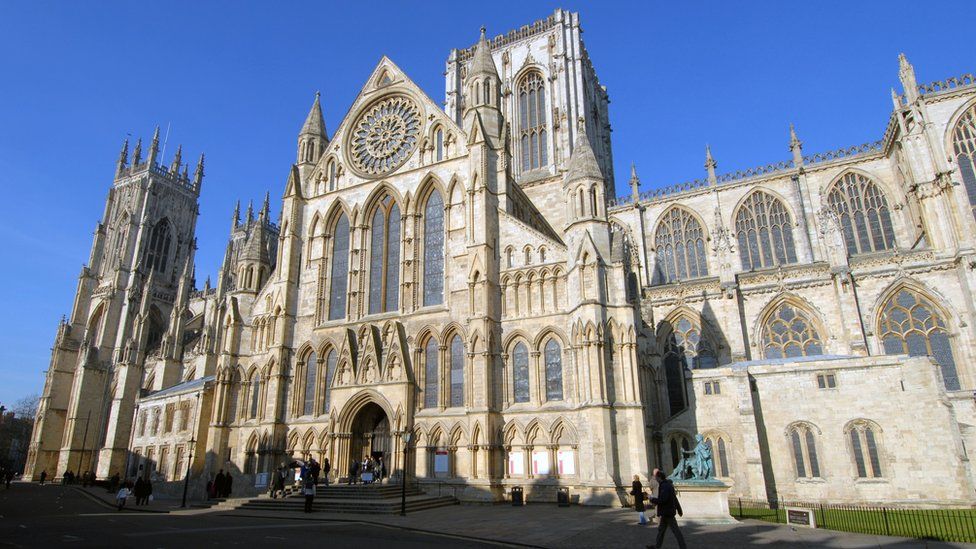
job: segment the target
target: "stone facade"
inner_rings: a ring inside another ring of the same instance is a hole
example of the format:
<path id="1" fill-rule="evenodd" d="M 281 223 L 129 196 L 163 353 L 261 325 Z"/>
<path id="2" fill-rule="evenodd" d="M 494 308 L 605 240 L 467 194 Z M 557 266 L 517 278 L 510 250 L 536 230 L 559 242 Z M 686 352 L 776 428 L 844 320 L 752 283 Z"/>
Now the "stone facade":
<path id="1" fill-rule="evenodd" d="M 881 142 L 807 157 L 791 128 L 791 161 L 721 176 L 709 150 L 704 180 L 642 194 L 633 170 L 628 198 L 615 196 L 607 96 L 585 51 L 577 14 L 558 10 L 547 19 L 449 54 L 444 110 L 390 60 L 383 57 L 330 137 L 317 98 L 298 136 L 297 161 L 289 170 L 276 223 L 267 198 L 258 214 L 234 212 L 225 258 L 215 286 L 194 290 L 192 259 L 196 202 L 203 175 L 202 158 L 191 180 L 178 157 L 167 169 L 151 154 L 147 163 L 124 150 L 70 320 L 60 326 L 32 443 L 28 474 L 61 473 L 84 454 L 100 476 L 143 470 L 175 482 L 191 449 L 195 479 L 231 470 L 237 493 L 260 489 L 268 471 L 289 456 L 328 458 L 339 478 L 353 459 L 382 454 L 390 473 L 451 484 L 463 500 L 498 500 L 513 486 L 525 486 L 529 499 L 549 499 L 557 487 L 569 486 L 584 504 L 623 504 L 630 477 L 660 466 L 669 470 L 697 431 L 706 435 L 716 455 L 716 475 L 732 485 L 732 494 L 753 499 L 971 503 L 974 486 L 966 448 L 973 446 L 974 327 L 975 201 L 976 91 L 972 75 L 920 87 L 907 60 L 900 58 L 901 87 Z M 84 436 L 78 418 L 92 411 L 93 434 Z"/>

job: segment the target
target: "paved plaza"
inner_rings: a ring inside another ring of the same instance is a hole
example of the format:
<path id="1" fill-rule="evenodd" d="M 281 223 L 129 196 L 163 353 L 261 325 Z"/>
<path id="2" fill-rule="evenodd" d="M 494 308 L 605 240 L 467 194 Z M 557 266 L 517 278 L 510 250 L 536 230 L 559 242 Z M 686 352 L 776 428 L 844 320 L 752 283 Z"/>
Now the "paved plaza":
<path id="1" fill-rule="evenodd" d="M 102 489 L 16 483 L 10 491 L 0 490 L 0 547 L 202 547 L 221 546 L 274 547 L 361 547 L 380 543 L 384 547 L 547 547 L 640 548 L 651 542 L 657 528 L 637 526 L 634 513 L 620 509 L 582 507 L 560 508 L 554 505 L 536 504 L 524 507 L 460 505 L 401 516 L 281 512 L 253 513 L 194 508 L 182 511 L 177 500 L 158 500 L 148 506 L 117 512 L 111 504 L 111 496 Z M 952 544 L 804 529 L 749 520 L 735 525 L 713 526 L 687 524 L 682 527 L 691 548 L 787 547 L 832 548 L 976 548 L 975 544 Z M 677 547 L 672 538 L 664 547 Z"/>

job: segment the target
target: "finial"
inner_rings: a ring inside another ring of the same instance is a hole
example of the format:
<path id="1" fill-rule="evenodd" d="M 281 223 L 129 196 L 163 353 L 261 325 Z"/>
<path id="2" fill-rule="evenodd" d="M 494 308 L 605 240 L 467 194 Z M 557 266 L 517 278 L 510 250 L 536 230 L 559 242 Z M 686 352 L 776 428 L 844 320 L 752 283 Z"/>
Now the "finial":
<path id="1" fill-rule="evenodd" d="M 204 163 L 205 157 L 204 153 L 201 153 L 195 170 L 194 179 L 194 184 L 198 190 L 202 182 L 204 175 Z"/>
<path id="2" fill-rule="evenodd" d="M 232 219 L 232 229 L 237 227 L 239 225 L 240 217 L 240 200 L 237 200 Z"/>
<path id="3" fill-rule="evenodd" d="M 713 186 L 717 184 L 717 180 L 716 176 L 715 171 L 717 164 L 712 155 L 710 150 L 710 146 L 706 143 L 706 156 L 705 167 L 707 171 L 709 184 Z"/>
<path id="4" fill-rule="evenodd" d="M 253 220 L 253 200 L 249 200 L 249 202 L 246 214 L 246 220 L 249 225 Z"/>
<path id="5" fill-rule="evenodd" d="M 187 180 L 189 179 L 188 166 L 189 165 L 183 165 L 182 174 L 182 179 Z"/>
<path id="6" fill-rule="evenodd" d="M 261 212 L 260 210 L 259 216 L 262 220 L 266 220 L 268 216 L 269 211 L 270 199 L 270 192 L 266 190 L 266 193 L 262 207 Z"/>
<path id="7" fill-rule="evenodd" d="M 117 166 L 117 175 L 121 174 L 121 173 L 127 164 L 128 158 L 128 138 L 126 138 L 123 143 L 120 153 Z"/>
<path id="8" fill-rule="evenodd" d="M 318 100 L 320 99 L 320 91 L 317 90 L 315 93 L 315 99 Z"/>
<path id="9" fill-rule="evenodd" d="M 142 142 L 140 137 L 136 144 L 133 155 L 133 166 L 141 163 L 142 157 Z"/>
<path id="10" fill-rule="evenodd" d="M 158 124 L 155 128 L 154 133 L 151 144 L 149 155 L 149 163 L 153 164 L 159 151 L 159 134 L 160 132 Z"/>
<path id="11" fill-rule="evenodd" d="M 631 170 L 631 175 L 630 182 L 632 193 L 635 202 L 635 204 L 639 197 L 639 186 L 640 182 L 636 171 L 636 167 L 635 163 L 632 163 Z"/>
<path id="12" fill-rule="evenodd" d="M 802 143 L 797 136 L 794 125 L 790 122 L 790 142 L 789 149 L 793 154 L 793 160 L 795 168 L 803 165 Z"/>
<path id="13" fill-rule="evenodd" d="M 918 97 L 918 87 L 913 66 L 908 61 L 904 53 L 899 53 L 899 78 L 902 84 L 907 102 L 912 105 Z"/>
<path id="14" fill-rule="evenodd" d="M 486 28 L 483 24 L 480 28 L 480 40 L 485 42 L 486 38 Z"/>
<path id="15" fill-rule="evenodd" d="M 171 166 L 171 170 L 174 174 L 178 172 L 182 164 L 182 144 L 179 144 L 176 152 L 174 156 L 174 159 Z"/>

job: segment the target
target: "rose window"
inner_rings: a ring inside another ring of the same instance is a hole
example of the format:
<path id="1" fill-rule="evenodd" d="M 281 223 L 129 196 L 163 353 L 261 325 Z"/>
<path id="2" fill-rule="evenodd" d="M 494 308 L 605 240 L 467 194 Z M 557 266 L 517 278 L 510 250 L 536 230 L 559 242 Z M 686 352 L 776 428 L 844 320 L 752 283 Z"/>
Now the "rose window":
<path id="1" fill-rule="evenodd" d="M 368 175 L 380 175 L 388 173 L 402 165 L 413 151 L 416 146 L 421 127 L 421 120 L 419 109 L 415 103 L 403 96 L 394 96 L 382 100 L 367 109 L 354 124 L 350 143 L 354 168 Z"/>

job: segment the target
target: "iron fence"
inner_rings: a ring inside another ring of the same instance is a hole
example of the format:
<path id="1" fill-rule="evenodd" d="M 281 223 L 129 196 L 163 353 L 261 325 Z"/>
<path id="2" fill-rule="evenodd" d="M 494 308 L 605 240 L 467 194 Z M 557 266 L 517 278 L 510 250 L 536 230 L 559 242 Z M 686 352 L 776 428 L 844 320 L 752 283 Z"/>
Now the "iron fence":
<path id="1" fill-rule="evenodd" d="M 931 509 L 782 501 L 771 502 L 743 499 L 730 499 L 730 510 L 734 517 L 740 519 L 754 519 L 787 524 L 787 507 L 812 510 L 817 527 L 848 532 L 956 542 L 976 542 L 976 509 L 970 508 L 944 509 Z"/>

